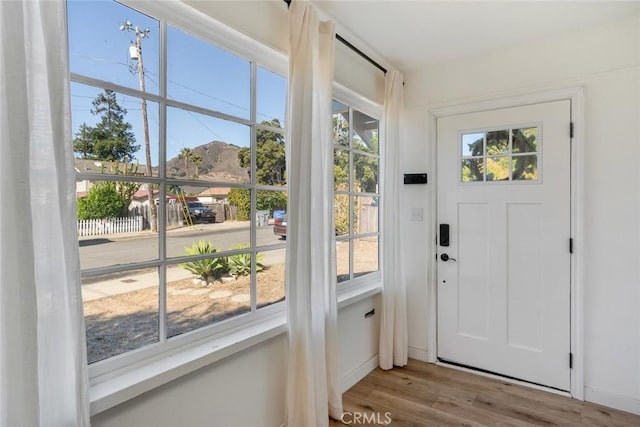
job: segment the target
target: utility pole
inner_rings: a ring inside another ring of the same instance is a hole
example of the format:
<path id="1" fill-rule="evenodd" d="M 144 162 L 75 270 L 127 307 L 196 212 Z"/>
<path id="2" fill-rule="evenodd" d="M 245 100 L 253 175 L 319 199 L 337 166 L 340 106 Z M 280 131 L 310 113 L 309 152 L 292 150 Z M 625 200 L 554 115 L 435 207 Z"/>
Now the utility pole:
<path id="1" fill-rule="evenodd" d="M 136 37 L 135 44 L 130 46 L 129 51 L 131 60 L 137 60 L 137 73 L 139 77 L 139 86 L 141 92 L 145 93 L 145 82 L 142 49 L 142 39 L 149 37 L 150 30 L 147 28 L 141 31 L 137 25 L 132 25 L 130 21 L 127 21 L 120 26 L 120 31 L 133 31 Z M 152 163 L 151 159 L 146 98 L 141 98 L 141 107 L 143 127 L 146 163 L 146 176 L 152 177 Z M 157 207 L 153 195 L 153 185 L 147 182 L 148 194 L 148 198 L 150 213 L 149 217 L 150 227 L 152 232 L 157 232 L 158 228 L 157 223 Z"/>

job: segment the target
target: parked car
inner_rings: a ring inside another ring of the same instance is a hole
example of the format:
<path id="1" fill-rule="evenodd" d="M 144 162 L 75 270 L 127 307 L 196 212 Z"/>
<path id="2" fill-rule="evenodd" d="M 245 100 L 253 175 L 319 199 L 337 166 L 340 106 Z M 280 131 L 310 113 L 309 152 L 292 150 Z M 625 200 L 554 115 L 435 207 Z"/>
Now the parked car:
<path id="1" fill-rule="evenodd" d="M 274 221 L 274 225 L 273 230 L 275 235 L 281 236 L 284 239 L 286 239 L 287 228 L 287 224 L 286 215 L 283 216 L 275 219 Z M 338 235 L 338 233 L 336 230 L 336 235 Z"/>
<path id="2" fill-rule="evenodd" d="M 215 222 L 215 212 L 200 202 L 187 202 L 187 205 L 192 222 Z"/>
<path id="3" fill-rule="evenodd" d="M 287 224 L 286 219 L 286 215 L 283 216 L 275 219 L 274 221 L 274 225 L 273 230 L 275 235 L 281 236 L 284 239 L 286 239 Z"/>

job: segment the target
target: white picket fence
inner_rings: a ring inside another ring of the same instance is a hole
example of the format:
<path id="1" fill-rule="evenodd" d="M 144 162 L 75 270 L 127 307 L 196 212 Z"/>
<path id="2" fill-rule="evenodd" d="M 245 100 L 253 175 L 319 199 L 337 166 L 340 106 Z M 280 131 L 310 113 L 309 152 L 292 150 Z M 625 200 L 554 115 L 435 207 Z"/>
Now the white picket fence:
<path id="1" fill-rule="evenodd" d="M 86 220 L 78 221 L 78 236 L 89 236 L 111 234 L 121 233 L 138 232 L 143 230 L 143 216 L 135 216 L 133 217 L 114 218 L 108 219 Z"/>

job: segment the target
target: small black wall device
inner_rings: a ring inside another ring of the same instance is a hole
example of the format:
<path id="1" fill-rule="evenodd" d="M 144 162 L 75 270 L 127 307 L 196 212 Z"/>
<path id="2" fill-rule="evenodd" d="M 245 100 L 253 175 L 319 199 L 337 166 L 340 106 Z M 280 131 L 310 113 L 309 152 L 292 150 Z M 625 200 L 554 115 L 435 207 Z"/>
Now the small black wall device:
<path id="1" fill-rule="evenodd" d="M 439 227 L 439 242 L 440 246 L 444 247 L 448 247 L 449 245 L 449 224 L 440 224 Z"/>
<path id="2" fill-rule="evenodd" d="M 404 184 L 426 184 L 427 182 L 427 174 L 425 173 L 418 173 L 416 174 L 404 174 Z"/>

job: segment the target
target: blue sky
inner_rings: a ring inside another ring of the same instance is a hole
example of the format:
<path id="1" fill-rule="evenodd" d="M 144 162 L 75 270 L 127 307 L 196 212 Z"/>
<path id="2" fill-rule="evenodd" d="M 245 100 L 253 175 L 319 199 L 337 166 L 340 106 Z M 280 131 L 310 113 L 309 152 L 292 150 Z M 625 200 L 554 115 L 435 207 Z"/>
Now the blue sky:
<path id="1" fill-rule="evenodd" d="M 137 61 L 129 59 L 128 48 L 135 39 L 134 32 L 120 31 L 120 25 L 127 20 L 141 29 L 150 28 L 149 38 L 142 40 L 146 91 L 155 94 L 159 93 L 159 23 L 152 18 L 112 1 L 79 1 L 69 0 L 68 7 L 70 65 L 72 72 L 135 89 L 139 89 L 139 79 L 136 71 Z M 179 29 L 169 26 L 167 34 L 167 90 L 169 98 L 213 110 L 248 119 L 250 104 L 250 66 L 248 61 L 203 41 Z M 239 146 L 249 146 L 250 130 L 247 126 L 183 110 L 167 108 L 167 159 L 171 159 L 184 147 L 194 147 L 216 139 Z M 257 121 L 278 118 L 283 124 L 286 92 L 286 79 L 259 67 L 257 78 Z M 91 114 L 91 102 L 100 93 L 101 89 L 72 82 L 72 124 L 74 134 L 83 122 L 93 126 L 100 118 Z M 126 120 L 131 123 L 140 149 L 135 157 L 144 164 L 144 145 L 140 99 L 119 93 L 116 99 L 127 111 Z M 148 119 L 153 165 L 158 165 L 159 135 L 159 104 L 148 101 Z"/>

